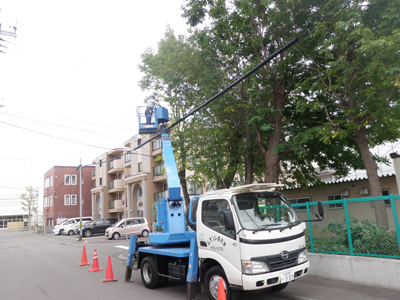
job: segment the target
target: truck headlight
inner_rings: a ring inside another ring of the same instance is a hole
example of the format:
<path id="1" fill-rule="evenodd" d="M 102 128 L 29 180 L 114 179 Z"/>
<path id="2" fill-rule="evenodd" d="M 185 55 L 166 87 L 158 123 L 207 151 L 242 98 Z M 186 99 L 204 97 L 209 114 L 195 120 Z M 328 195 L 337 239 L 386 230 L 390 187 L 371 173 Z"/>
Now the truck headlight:
<path id="1" fill-rule="evenodd" d="M 256 274 L 265 273 L 270 271 L 266 263 L 261 261 L 248 261 L 242 260 L 242 273 L 252 275 L 252 274 Z"/>
<path id="2" fill-rule="evenodd" d="M 300 264 L 305 262 L 308 261 L 308 258 L 306 250 L 305 250 L 301 252 L 298 257 L 298 262 L 296 263 Z"/>

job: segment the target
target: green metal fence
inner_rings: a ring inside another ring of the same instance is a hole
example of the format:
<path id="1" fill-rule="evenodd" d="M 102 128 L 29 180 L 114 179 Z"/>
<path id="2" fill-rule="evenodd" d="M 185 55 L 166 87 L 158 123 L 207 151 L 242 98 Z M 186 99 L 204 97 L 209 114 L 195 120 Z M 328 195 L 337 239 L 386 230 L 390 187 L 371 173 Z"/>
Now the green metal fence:
<path id="1" fill-rule="evenodd" d="M 400 195 L 389 195 L 380 197 L 358 198 L 327 201 L 322 201 L 325 214 L 324 220 L 320 222 L 307 222 L 306 238 L 308 251 L 312 253 L 323 253 L 379 257 L 400 259 L 400 236 L 399 219 L 398 210 L 400 213 Z M 298 215 L 301 220 L 313 219 L 313 211 L 318 213 L 317 202 L 308 202 L 301 204 L 292 204 Z"/>

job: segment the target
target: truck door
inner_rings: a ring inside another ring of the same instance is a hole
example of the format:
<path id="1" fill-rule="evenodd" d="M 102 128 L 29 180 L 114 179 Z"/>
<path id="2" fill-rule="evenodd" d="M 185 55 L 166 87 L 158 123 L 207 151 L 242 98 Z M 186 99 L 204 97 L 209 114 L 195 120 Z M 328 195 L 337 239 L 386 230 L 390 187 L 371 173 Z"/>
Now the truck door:
<path id="1" fill-rule="evenodd" d="M 201 218 L 198 218 L 197 224 L 197 228 L 199 243 L 199 252 L 202 252 L 201 258 L 213 258 L 220 262 L 226 273 L 229 272 L 241 272 L 241 268 L 240 249 L 239 245 L 234 234 L 234 230 L 228 230 L 226 229 L 223 215 L 224 211 L 231 209 L 229 202 L 225 199 L 219 199 L 215 200 L 204 200 L 201 205 Z"/>

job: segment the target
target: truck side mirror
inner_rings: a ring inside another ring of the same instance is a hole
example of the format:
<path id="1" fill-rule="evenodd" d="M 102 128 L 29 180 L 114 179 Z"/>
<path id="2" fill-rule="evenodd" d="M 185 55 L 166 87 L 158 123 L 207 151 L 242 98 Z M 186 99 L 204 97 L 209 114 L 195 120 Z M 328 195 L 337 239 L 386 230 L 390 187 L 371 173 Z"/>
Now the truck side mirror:
<path id="1" fill-rule="evenodd" d="M 228 210 L 223 212 L 224 220 L 226 230 L 235 230 L 235 226 L 233 216 L 232 211 Z"/>
<path id="2" fill-rule="evenodd" d="M 319 214 L 323 219 L 324 215 L 324 211 L 323 206 L 321 201 L 318 201 L 318 210 Z"/>

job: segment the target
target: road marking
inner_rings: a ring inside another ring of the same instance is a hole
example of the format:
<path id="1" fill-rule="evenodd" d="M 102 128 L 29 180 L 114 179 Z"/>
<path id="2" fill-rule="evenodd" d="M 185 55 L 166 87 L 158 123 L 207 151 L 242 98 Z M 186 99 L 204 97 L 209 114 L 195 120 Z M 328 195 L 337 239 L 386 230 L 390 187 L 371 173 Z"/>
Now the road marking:
<path id="1" fill-rule="evenodd" d="M 124 249 L 128 250 L 130 248 L 127 246 L 115 246 L 115 247 Z"/>

